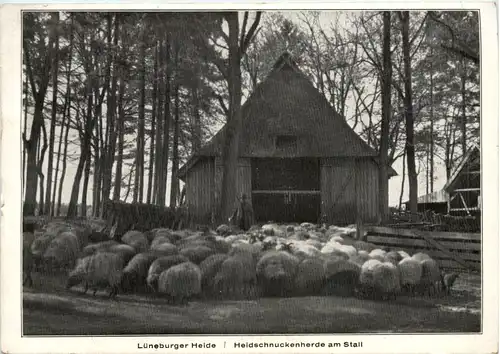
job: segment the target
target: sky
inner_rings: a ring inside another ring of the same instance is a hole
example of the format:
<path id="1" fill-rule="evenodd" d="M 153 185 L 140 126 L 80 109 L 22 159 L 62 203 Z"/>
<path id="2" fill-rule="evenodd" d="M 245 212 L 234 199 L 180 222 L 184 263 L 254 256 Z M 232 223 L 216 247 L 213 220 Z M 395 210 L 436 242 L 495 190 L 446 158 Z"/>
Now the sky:
<path id="1" fill-rule="evenodd" d="M 402 159 L 398 159 L 392 166 L 399 176 L 392 177 L 389 182 L 389 206 L 398 206 L 401 192 L 402 172 Z M 68 203 L 75 175 L 78 158 L 73 161 L 68 161 L 65 183 L 63 187 L 63 195 L 62 199 L 63 203 Z M 446 179 L 444 166 L 440 161 L 436 161 L 435 174 L 436 179 L 434 185 L 436 191 L 441 189 L 445 185 Z M 320 21 L 323 28 L 327 30 L 331 21 L 337 16 L 340 24 L 345 23 L 345 16 L 336 12 L 321 12 Z M 418 193 L 419 196 L 425 194 L 426 189 L 425 182 L 425 176 L 420 175 L 418 179 L 419 180 Z M 297 12 L 283 12 L 284 16 L 297 21 Z M 403 203 L 408 199 L 408 184 L 407 177 L 403 192 Z M 79 157 L 79 148 L 73 145 L 69 147 L 69 152 L 73 152 L 75 157 Z M 87 200 L 90 205 L 92 198 L 92 175 L 91 177 Z M 167 188 L 167 196 L 170 194 L 170 174 L 169 172 Z M 47 162 L 45 160 L 44 167 L 45 171 L 47 167 Z M 76 139 L 76 134 L 69 138 Z M 128 200 L 131 201 L 132 191 Z M 145 179 L 147 189 L 147 175 Z M 351 105 L 355 102 L 350 101 Z M 55 134 L 59 134 L 58 130 Z M 146 159 L 146 167 L 148 162 Z M 49 91 L 48 95 L 52 94 Z M 168 203 L 168 197 L 166 199 Z"/>

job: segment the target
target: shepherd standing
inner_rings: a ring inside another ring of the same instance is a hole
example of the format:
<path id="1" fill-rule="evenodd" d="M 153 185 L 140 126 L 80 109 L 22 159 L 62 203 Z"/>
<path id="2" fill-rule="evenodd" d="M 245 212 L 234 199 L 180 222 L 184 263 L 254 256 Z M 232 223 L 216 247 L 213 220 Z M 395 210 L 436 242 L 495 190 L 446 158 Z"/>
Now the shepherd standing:
<path id="1" fill-rule="evenodd" d="M 252 206 L 248 200 L 246 194 L 242 194 L 239 206 L 233 215 L 232 220 L 235 221 L 240 229 L 246 231 L 252 226 L 254 214 Z"/>

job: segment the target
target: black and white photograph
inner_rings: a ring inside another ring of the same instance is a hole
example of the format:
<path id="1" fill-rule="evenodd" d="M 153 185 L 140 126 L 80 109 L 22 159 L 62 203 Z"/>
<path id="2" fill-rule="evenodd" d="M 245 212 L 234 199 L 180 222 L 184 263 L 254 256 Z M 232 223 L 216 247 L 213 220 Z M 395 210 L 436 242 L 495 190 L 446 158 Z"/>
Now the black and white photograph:
<path id="1" fill-rule="evenodd" d="M 169 336 L 261 336 L 284 335 L 307 341 L 307 335 L 362 335 L 351 339 L 321 337 L 330 351 L 367 349 L 362 342 L 372 334 L 482 335 L 485 331 L 484 313 L 498 310 L 485 307 L 485 248 L 497 245 L 498 220 L 491 220 L 494 234 L 485 235 L 485 200 L 499 188 L 488 190 L 484 165 L 497 166 L 498 145 L 484 146 L 485 120 L 498 121 L 498 113 L 484 111 L 484 81 L 490 70 L 483 64 L 484 8 L 466 9 L 198 9 L 20 9 L 20 53 L 10 53 L 20 61 L 19 91 L 18 131 L 8 131 L 20 141 L 1 155 L 19 159 L 19 189 L 20 214 L 11 214 L 20 230 L 8 235 L 19 250 L 19 283 L 21 337 L 30 338 L 134 336 L 134 350 L 158 351 L 142 337 L 154 337 L 169 352 Z M 257 338 L 248 337 L 219 350 L 242 350 Z M 217 348 L 200 343 L 197 351 Z M 493 260 L 491 271 L 497 274 L 498 262 Z M 498 144 L 497 134 L 488 142 Z M 499 289 L 489 287 L 493 297 Z"/>

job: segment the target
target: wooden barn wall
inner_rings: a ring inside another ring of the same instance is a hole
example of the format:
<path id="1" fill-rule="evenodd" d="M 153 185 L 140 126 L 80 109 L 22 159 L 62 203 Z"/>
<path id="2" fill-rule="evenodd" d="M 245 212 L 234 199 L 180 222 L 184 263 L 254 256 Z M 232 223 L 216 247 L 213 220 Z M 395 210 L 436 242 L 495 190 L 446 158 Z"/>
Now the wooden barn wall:
<path id="1" fill-rule="evenodd" d="M 378 213 L 378 195 L 379 187 L 378 183 L 379 179 L 379 173 L 377 164 L 370 158 L 358 158 L 356 161 L 356 179 L 357 199 L 356 201 L 358 214 L 363 222 L 368 223 L 372 223 L 377 221 Z"/>
<path id="2" fill-rule="evenodd" d="M 214 199 L 213 196 L 215 171 L 213 158 L 209 158 L 201 160 L 192 167 L 186 177 L 186 202 L 188 206 L 191 219 L 195 223 L 209 223 L 211 220 L 211 215 L 213 208 Z"/>
<path id="3" fill-rule="evenodd" d="M 323 221 L 332 224 L 350 224 L 356 221 L 356 193 L 355 182 L 356 166 L 354 158 L 325 158 L 321 160 L 321 213 Z"/>
<path id="4" fill-rule="evenodd" d="M 239 158 L 238 162 L 237 179 L 237 194 L 239 198 L 244 192 L 251 202 L 252 191 L 251 174 L 251 160 L 248 158 Z M 218 156 L 215 160 L 215 176 L 214 201 L 215 205 L 218 205 L 220 199 L 222 183 L 223 168 L 222 159 Z M 239 202 L 235 199 L 233 208 L 236 208 Z"/>

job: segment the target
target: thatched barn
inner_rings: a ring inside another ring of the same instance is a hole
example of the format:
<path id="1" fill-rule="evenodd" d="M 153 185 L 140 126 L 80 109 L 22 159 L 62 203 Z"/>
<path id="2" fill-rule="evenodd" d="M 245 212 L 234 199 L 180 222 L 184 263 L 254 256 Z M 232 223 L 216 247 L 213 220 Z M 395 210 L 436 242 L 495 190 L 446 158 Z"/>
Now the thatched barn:
<path id="1" fill-rule="evenodd" d="M 239 159 L 237 175 L 238 196 L 244 193 L 250 198 L 258 222 L 274 221 L 278 222 L 295 221 L 325 222 L 340 224 L 355 223 L 358 217 L 365 222 L 372 222 L 377 219 L 378 203 L 378 172 L 377 153 L 352 130 L 343 117 L 337 114 L 326 99 L 300 70 L 287 52 L 278 59 L 268 77 L 258 85 L 242 107 L 242 132 L 239 147 Z M 219 203 L 223 167 L 221 157 L 225 128 L 223 127 L 207 144 L 180 169 L 179 176 L 186 184 L 186 203 L 192 221 L 198 223 L 209 222 Z M 396 175 L 395 171 L 390 167 L 389 176 Z"/>

